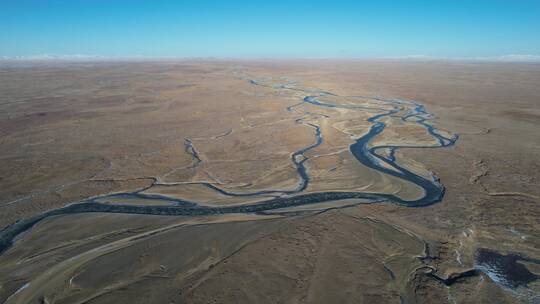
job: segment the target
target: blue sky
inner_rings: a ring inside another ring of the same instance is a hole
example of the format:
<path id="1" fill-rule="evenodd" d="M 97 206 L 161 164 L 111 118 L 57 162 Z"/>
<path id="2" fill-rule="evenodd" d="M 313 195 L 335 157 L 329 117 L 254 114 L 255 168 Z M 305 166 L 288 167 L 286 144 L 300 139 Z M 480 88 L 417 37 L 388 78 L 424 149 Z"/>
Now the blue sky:
<path id="1" fill-rule="evenodd" d="M 540 55 L 540 0 L 527 1 L 515 0 L 423 1 L 419 0 L 401 1 L 316 1 L 232 1 L 137 1 L 67 0 L 63 1 L 43 0 L 0 0 L 0 56 L 24 56 L 44 54 L 68 55 L 78 54 L 123 57 L 136 56 L 161 57 L 396 57 L 414 55 L 441 57 L 484 57 L 517 54 Z"/>

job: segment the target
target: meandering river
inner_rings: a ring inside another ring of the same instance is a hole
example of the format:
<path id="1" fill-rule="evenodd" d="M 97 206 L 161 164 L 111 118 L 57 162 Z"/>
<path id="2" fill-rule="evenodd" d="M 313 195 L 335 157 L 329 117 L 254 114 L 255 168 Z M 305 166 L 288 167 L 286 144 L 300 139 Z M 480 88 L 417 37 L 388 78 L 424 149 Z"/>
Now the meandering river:
<path id="1" fill-rule="evenodd" d="M 352 198 L 361 199 L 371 202 L 389 201 L 394 203 L 412 207 L 426 206 L 440 201 L 444 194 L 444 188 L 435 175 L 428 178 L 421 176 L 398 164 L 395 155 L 396 150 L 408 148 L 427 148 L 448 147 L 456 142 L 459 136 L 445 137 L 429 122 L 431 116 L 422 105 L 412 101 L 355 96 L 343 97 L 328 91 L 300 88 L 297 82 L 289 81 L 285 84 L 271 84 L 248 77 L 243 77 L 252 85 L 269 87 L 275 89 L 300 92 L 304 95 L 300 103 L 287 107 L 286 111 L 294 111 L 295 108 L 304 103 L 319 107 L 335 108 L 373 113 L 367 120 L 371 125 L 367 133 L 357 138 L 349 148 L 350 152 L 359 163 L 376 171 L 413 183 L 423 190 L 422 197 L 412 200 L 405 200 L 393 194 L 355 191 L 334 191 L 310 193 L 304 193 L 310 181 L 309 173 L 304 164 L 309 159 L 305 153 L 319 146 L 323 141 L 320 126 L 300 118 L 295 122 L 314 129 L 314 142 L 292 153 L 291 160 L 299 177 L 299 182 L 294 189 L 270 189 L 252 192 L 235 192 L 205 181 L 199 183 L 223 195 L 240 197 L 245 196 L 261 197 L 260 201 L 249 204 L 211 207 L 165 195 L 147 194 L 143 192 L 155 186 L 168 186 L 156 178 L 150 186 L 136 191 L 99 196 L 38 215 L 31 218 L 23 219 L 7 227 L 0 232 L 0 253 L 8 249 L 16 236 L 29 229 L 38 222 L 50 216 L 75 213 L 96 212 L 166 215 L 181 215 L 188 216 L 215 215 L 229 213 L 248 213 L 263 212 L 269 210 Z M 388 125 L 382 119 L 388 116 L 395 116 L 402 112 L 400 118 L 405 122 L 416 124 L 426 129 L 429 135 L 436 139 L 437 144 L 408 146 L 392 145 L 373 146 L 373 139 L 380 135 Z M 165 201 L 168 205 L 154 205 L 150 206 L 122 204 L 106 204 L 98 201 L 106 198 L 127 199 L 148 199 Z M 370 106 L 331 102 L 324 99 L 329 96 L 333 99 L 346 100 L 361 98 L 370 102 Z M 186 151 L 192 155 L 196 166 L 202 162 L 198 152 L 191 140 L 185 139 Z M 270 194 L 274 198 L 267 198 Z M 381 151 L 387 151 L 384 155 Z"/>

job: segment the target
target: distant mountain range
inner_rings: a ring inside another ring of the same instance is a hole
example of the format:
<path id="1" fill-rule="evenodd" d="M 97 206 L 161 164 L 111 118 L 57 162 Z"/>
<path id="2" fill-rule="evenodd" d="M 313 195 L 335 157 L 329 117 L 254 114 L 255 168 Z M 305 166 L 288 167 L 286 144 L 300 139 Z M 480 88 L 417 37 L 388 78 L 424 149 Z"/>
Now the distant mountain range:
<path id="1" fill-rule="evenodd" d="M 342 60 L 346 59 L 385 60 L 429 61 L 461 61 L 484 62 L 540 62 L 540 55 L 524 54 L 510 54 L 508 55 L 477 57 L 447 57 L 423 55 L 390 56 L 384 57 L 343 57 L 305 58 L 308 59 L 338 59 Z M 17 56 L 0 56 L 0 61 L 86 61 L 100 61 L 147 60 L 154 60 L 207 59 L 213 60 L 226 59 L 239 59 L 233 57 L 229 58 L 201 57 L 163 57 L 135 56 L 112 56 L 90 55 L 78 54 L 66 55 L 44 54 L 37 55 Z M 259 58 L 262 59 L 272 59 L 270 58 Z M 304 59 L 302 58 L 293 58 L 296 59 Z M 285 58 L 277 58 L 280 59 L 287 59 Z"/>

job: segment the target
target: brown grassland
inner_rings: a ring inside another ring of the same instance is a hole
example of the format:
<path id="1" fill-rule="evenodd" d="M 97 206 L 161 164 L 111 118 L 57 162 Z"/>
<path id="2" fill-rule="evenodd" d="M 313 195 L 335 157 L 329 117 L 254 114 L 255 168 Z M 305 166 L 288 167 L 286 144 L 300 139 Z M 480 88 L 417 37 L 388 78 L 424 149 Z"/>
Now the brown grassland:
<path id="1" fill-rule="evenodd" d="M 369 204 L 355 198 L 257 213 L 239 213 L 211 216 L 173 216 L 101 213 L 63 214 L 46 218 L 16 238 L 12 246 L 0 255 L 0 303 L 401 303 L 528 303 L 540 301 L 540 282 L 534 279 L 527 283 L 509 286 L 478 266 L 478 249 L 489 249 L 504 255 L 518 255 L 529 260 L 519 264 L 533 277 L 540 276 L 540 64 L 447 62 L 306 60 L 258 61 L 190 61 L 0 64 L 0 227 L 96 196 L 141 190 L 147 195 L 164 195 L 208 206 L 248 205 L 274 194 L 231 196 L 214 191 L 200 183 L 206 182 L 236 193 L 249 193 L 271 189 L 294 190 L 301 181 L 290 155 L 314 143 L 314 124 L 320 127 L 322 143 L 303 155 L 311 181 L 303 193 L 327 191 L 361 191 L 391 194 L 408 201 L 422 197 L 423 191 L 415 184 L 361 165 L 348 150 L 351 143 L 369 130 L 371 112 L 319 107 L 302 101 L 307 94 L 274 84 L 290 83 L 297 87 L 329 91 L 342 96 L 376 96 L 418 101 L 434 116 L 429 120 L 443 135 L 460 134 L 455 146 L 435 149 L 397 149 L 397 163 L 428 179 L 433 172 L 447 189 L 441 202 L 425 207 L 408 207 L 389 202 Z M 387 117 L 387 129 L 371 145 L 434 145 L 438 143 L 419 124 Z M 159 206 L 172 204 L 159 199 L 112 197 L 97 198 L 100 203 Z M 250 84 L 246 75 L 252 76 L 268 86 Z M 326 101 L 341 102 L 338 97 L 326 96 Z M 358 101 L 369 107 L 374 102 Z"/>

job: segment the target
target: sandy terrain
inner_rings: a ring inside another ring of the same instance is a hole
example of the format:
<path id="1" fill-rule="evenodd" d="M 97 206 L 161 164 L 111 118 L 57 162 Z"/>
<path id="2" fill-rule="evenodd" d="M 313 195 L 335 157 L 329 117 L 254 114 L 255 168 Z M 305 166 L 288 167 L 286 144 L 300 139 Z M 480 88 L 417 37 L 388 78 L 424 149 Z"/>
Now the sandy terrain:
<path id="1" fill-rule="evenodd" d="M 310 182 L 300 194 L 340 191 L 354 191 L 389 194 L 408 202 L 421 198 L 425 193 L 417 184 L 360 164 L 348 148 L 369 132 L 374 123 L 367 120 L 396 106 L 383 100 L 417 101 L 435 116 L 427 118 L 444 138 L 460 135 L 455 145 L 443 148 L 413 148 L 419 146 L 434 147 L 440 143 L 417 120 L 402 118 L 415 107 L 405 103 L 400 111 L 379 119 L 387 126 L 367 147 L 412 146 L 395 151 L 395 163 L 428 180 L 438 176 L 446 189 L 443 200 L 427 207 L 407 207 L 388 201 L 374 203 L 368 199 L 353 199 L 271 210 L 263 214 L 244 213 L 209 216 L 166 216 L 105 213 L 78 213 L 47 217 L 16 238 L 14 244 L 0 255 L 0 302 L 11 303 L 512 303 L 540 302 L 540 236 L 539 229 L 540 204 L 540 65 L 439 62 L 307 61 L 166 62 L 0 65 L 0 227 L 78 202 L 113 193 L 125 194 L 96 199 L 100 203 L 112 205 L 171 206 L 191 201 L 206 207 L 245 205 L 278 197 L 293 197 L 302 180 L 294 164 L 303 158 Z M 303 97 L 316 94 L 319 102 L 341 105 L 337 108 L 303 102 Z M 233 196 L 213 190 L 206 184 L 241 196 Z M 389 159 L 392 152 L 382 148 L 380 154 Z M 323 140 L 316 146 L 316 130 Z M 307 147 L 307 151 L 295 156 L 295 152 Z M 385 162 L 386 170 L 398 170 Z M 496 262 L 509 268 L 493 268 Z"/>

